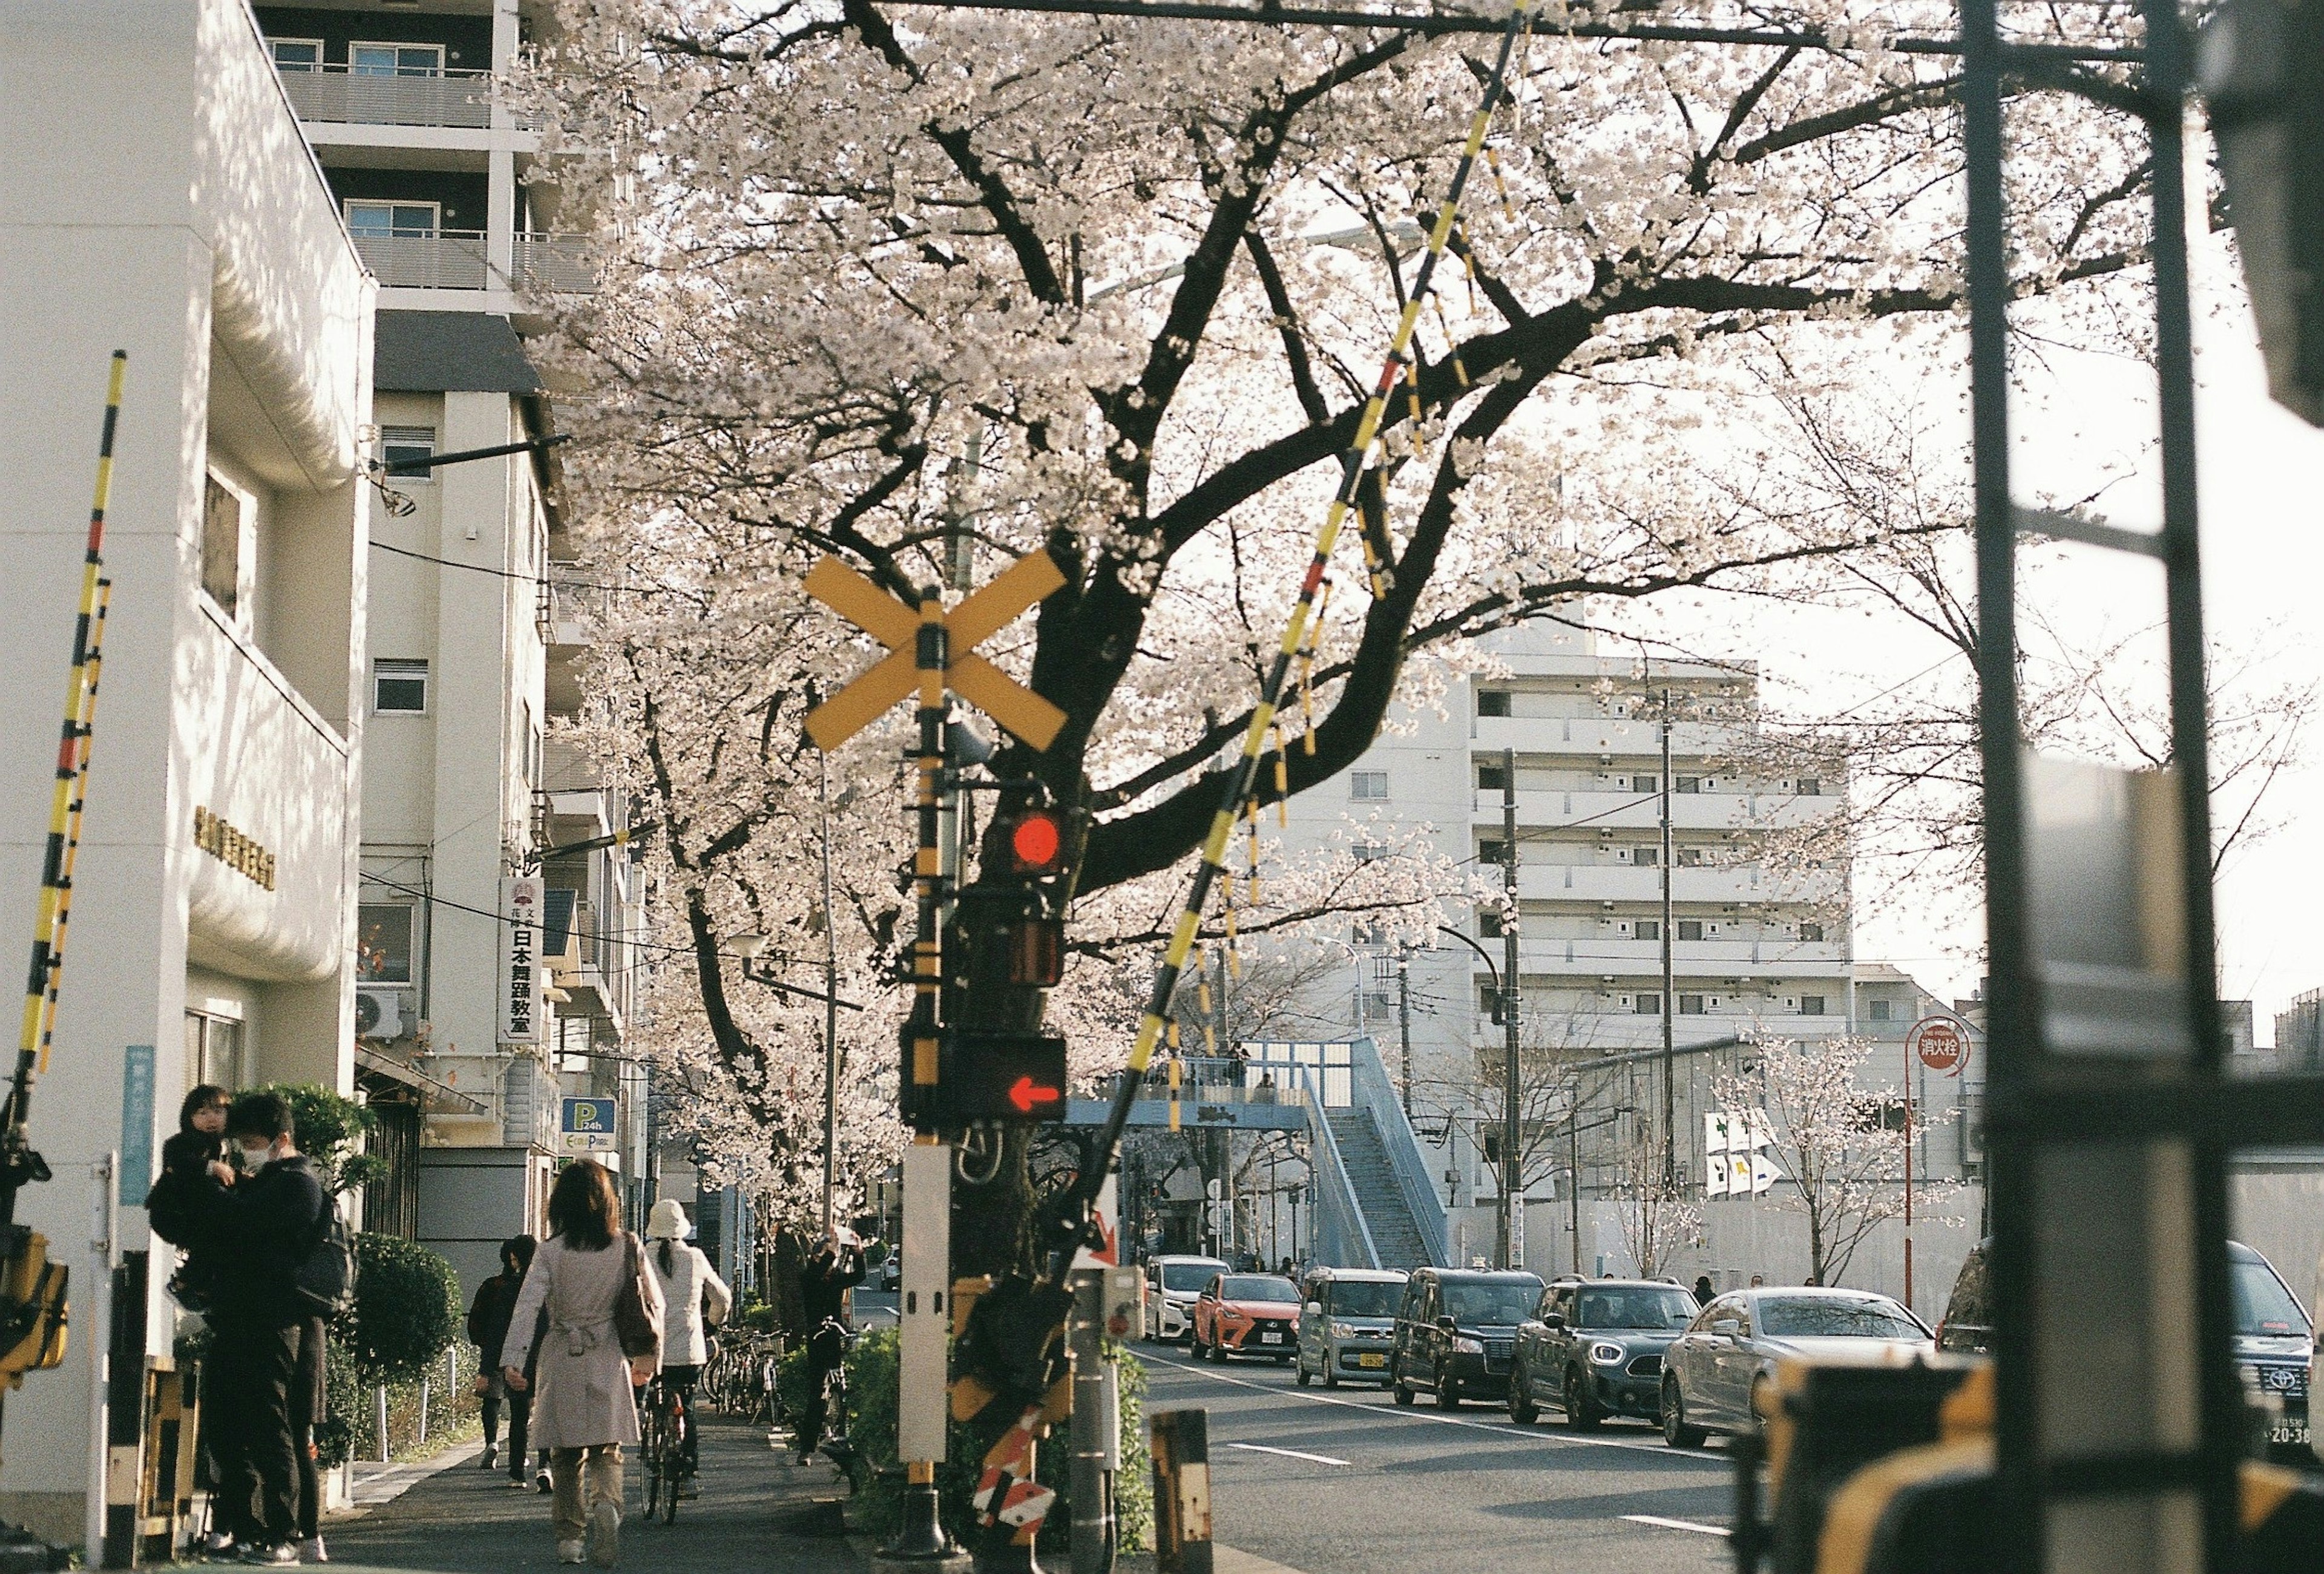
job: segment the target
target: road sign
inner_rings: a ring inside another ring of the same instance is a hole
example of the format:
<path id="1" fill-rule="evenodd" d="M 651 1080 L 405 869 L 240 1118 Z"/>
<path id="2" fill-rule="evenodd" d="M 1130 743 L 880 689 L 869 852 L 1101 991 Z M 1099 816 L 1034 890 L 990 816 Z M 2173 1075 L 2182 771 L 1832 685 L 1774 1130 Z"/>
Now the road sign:
<path id="1" fill-rule="evenodd" d="M 1969 1038 L 1958 1019 L 1942 1016 L 1931 1016 L 1915 1022 L 1907 1034 L 1907 1049 L 1916 1055 L 1924 1068 L 1958 1078 L 1970 1055 Z"/>
<path id="2" fill-rule="evenodd" d="M 817 747 L 831 750 L 913 692 L 919 681 L 918 645 L 924 627 L 939 624 L 945 633 L 945 686 L 1037 750 L 1047 749 L 1066 719 L 1061 710 L 972 652 L 973 647 L 1065 583 L 1062 573 L 1046 551 L 1029 554 L 946 612 L 915 610 L 831 556 L 819 561 L 803 582 L 808 594 L 881 641 L 891 653 L 807 716 L 806 732 Z"/>
<path id="3" fill-rule="evenodd" d="M 567 1097 L 561 1100 L 560 1150 L 571 1155 L 618 1151 L 618 1100 L 609 1097 Z"/>

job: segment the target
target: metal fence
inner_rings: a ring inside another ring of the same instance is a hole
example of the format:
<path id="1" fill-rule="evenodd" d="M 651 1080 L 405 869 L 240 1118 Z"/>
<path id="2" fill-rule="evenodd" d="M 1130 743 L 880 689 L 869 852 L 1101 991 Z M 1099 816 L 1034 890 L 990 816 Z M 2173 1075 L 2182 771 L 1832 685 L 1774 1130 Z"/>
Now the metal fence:
<path id="1" fill-rule="evenodd" d="M 343 64 L 278 69 L 278 75 L 293 109 L 301 120 L 325 123 L 482 128 L 491 124 L 492 84 L 488 71 L 448 69 L 434 74 L 383 74 L 354 71 Z"/>

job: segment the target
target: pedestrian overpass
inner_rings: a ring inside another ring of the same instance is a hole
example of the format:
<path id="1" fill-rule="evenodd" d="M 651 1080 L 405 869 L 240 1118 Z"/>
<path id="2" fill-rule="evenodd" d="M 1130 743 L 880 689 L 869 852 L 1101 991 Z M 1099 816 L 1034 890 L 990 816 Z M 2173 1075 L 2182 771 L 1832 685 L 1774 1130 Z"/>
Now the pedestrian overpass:
<path id="1" fill-rule="evenodd" d="M 1351 1042 L 1250 1042 L 1237 1057 L 1179 1057 L 1175 1084 L 1167 1062 L 1157 1061 L 1130 1110 L 1130 1128 L 1304 1132 L 1307 1136 L 1314 1182 L 1315 1261 L 1333 1266 L 1399 1269 L 1451 1265 L 1449 1220 L 1428 1175 L 1426 1159 L 1373 1040 L 1366 1036 Z M 1070 1100 L 1065 1121 L 1069 1127 L 1102 1127 L 1111 1107 L 1111 1085 L 1094 1098 Z"/>

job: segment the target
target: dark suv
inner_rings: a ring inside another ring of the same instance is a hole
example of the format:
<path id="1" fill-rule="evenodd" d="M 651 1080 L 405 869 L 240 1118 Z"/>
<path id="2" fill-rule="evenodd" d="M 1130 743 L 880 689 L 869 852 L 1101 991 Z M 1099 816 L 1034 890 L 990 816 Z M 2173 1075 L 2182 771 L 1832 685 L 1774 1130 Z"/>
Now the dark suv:
<path id="1" fill-rule="evenodd" d="M 1498 1397 L 1504 1394 L 1511 1368 L 1517 1327 L 1530 1318 L 1544 1288 L 1540 1277 L 1530 1273 L 1423 1267 L 1412 1275 L 1397 1321 L 1390 1360 L 1390 1384 L 1396 1404 L 1411 1405 L 1416 1388 L 1433 1389 L 1442 1408 L 1455 1409 L 1464 1396 Z"/>
<path id="2" fill-rule="evenodd" d="M 1535 1422 L 1542 1404 L 1559 1403 L 1570 1427 L 1587 1431 L 1609 1415 L 1657 1419 L 1664 1352 L 1686 1329 L 1700 1308 L 1690 1293 L 1673 1284 L 1654 1281 L 1583 1280 L 1566 1278 L 1553 1282 L 1543 1293 L 1536 1318 L 1518 1329 L 1508 1392 L 1511 1420 L 1523 1426 Z"/>
<path id="3" fill-rule="evenodd" d="M 2254 1385 L 2281 1402 L 2281 1414 L 2271 1422 L 2267 1453 L 2286 1462 L 2306 1463 L 2310 1458 L 2311 1435 L 2309 1405 L 2310 1360 L 2313 1327 L 2295 1295 L 2263 1254 L 2236 1241 L 2227 1242 L 2234 1323 L 2235 1357 Z M 1981 1243 L 1969 1253 L 1957 1279 L 1936 1333 L 1939 1349 L 1958 1353 L 1991 1354 L 1994 1341 L 1993 1313 L 1987 1263 L 1987 1246 Z"/>

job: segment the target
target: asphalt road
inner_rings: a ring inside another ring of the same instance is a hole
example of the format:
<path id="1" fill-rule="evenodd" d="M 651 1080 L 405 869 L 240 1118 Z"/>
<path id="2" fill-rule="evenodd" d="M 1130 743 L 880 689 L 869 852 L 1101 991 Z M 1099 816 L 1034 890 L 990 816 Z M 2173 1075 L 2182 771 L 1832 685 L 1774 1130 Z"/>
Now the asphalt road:
<path id="1" fill-rule="evenodd" d="M 1503 1408 L 1475 1402 L 1446 1413 L 1425 1394 L 1414 1408 L 1397 1409 L 1382 1390 L 1296 1388 L 1288 1369 L 1259 1361 L 1195 1367 L 1177 1346 L 1139 1346 L 1152 1377 L 1148 1409 L 1208 1409 L 1215 1540 L 1304 1574 L 1491 1574 L 1583 1568 L 1628 1574 L 1698 1574 L 1733 1568 L 1723 1530 L 1731 1518 L 1732 1469 L 1720 1449 L 1674 1451 L 1645 1423 L 1609 1422 L 1591 1434 L 1569 1434 L 1553 1408 L 1535 1428 L 1514 1427 Z"/>

